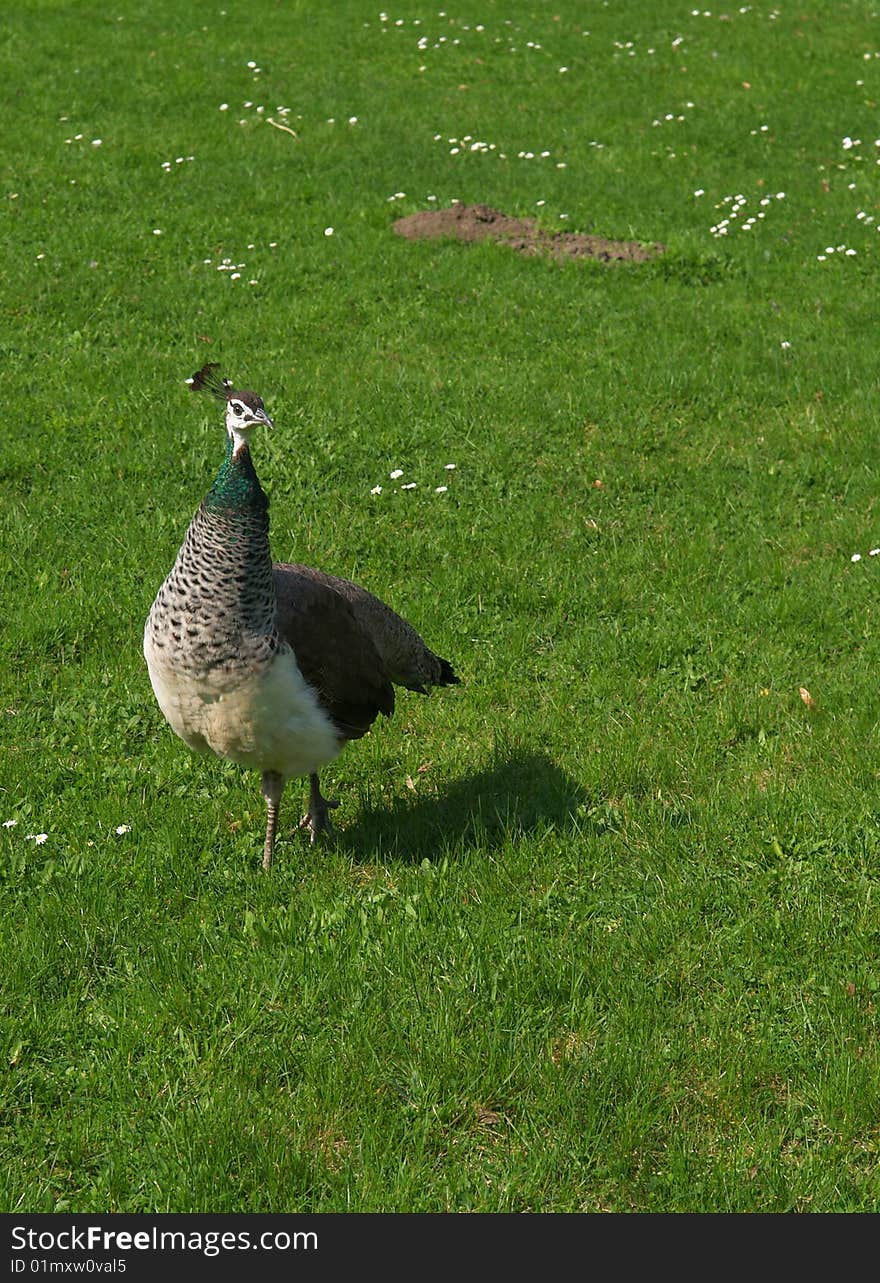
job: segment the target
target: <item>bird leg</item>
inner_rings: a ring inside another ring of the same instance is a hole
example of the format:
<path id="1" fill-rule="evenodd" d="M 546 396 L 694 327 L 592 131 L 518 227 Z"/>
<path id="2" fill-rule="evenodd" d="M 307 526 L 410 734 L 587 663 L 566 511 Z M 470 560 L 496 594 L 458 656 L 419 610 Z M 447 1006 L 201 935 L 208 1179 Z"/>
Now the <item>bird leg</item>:
<path id="1" fill-rule="evenodd" d="M 339 804 L 339 800 L 329 800 L 323 797 L 320 790 L 318 773 L 314 772 L 309 776 L 310 786 L 308 810 L 300 822 L 300 828 L 309 828 L 311 845 L 316 843 L 320 833 L 325 832 L 331 837 L 335 837 L 335 832 L 329 816 L 329 810 L 337 808 Z"/>
<path id="2" fill-rule="evenodd" d="M 281 798 L 285 783 L 285 778 L 279 772 L 267 771 L 262 774 L 261 791 L 266 801 L 267 811 L 267 822 L 263 861 L 263 870 L 269 870 L 274 853 L 275 839 Z"/>

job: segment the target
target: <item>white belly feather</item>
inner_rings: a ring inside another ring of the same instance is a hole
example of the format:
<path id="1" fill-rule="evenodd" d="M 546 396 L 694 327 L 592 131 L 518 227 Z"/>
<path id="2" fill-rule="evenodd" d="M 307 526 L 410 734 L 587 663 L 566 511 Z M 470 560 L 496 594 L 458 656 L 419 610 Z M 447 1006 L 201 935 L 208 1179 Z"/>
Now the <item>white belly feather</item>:
<path id="1" fill-rule="evenodd" d="M 247 767 L 262 771 L 275 771 L 287 778 L 310 774 L 337 757 L 343 742 L 300 672 L 291 648 L 283 646 L 269 665 L 245 676 L 216 670 L 200 675 L 183 674 L 163 663 L 160 655 L 145 643 L 145 656 L 153 689 L 160 708 L 174 731 L 194 750 L 211 751 Z"/>

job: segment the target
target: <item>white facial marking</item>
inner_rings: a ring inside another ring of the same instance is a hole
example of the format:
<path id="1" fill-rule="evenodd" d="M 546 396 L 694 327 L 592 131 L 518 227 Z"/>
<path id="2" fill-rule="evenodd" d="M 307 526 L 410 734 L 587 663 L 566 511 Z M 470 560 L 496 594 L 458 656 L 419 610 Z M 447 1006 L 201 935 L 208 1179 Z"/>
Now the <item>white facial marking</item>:
<path id="1" fill-rule="evenodd" d="M 243 401 L 235 397 L 230 397 L 227 402 L 225 419 L 227 432 L 233 442 L 234 449 L 233 453 L 237 454 L 240 448 L 247 443 L 250 433 L 254 427 L 261 423 L 271 426 L 271 421 L 262 408 L 252 408 Z"/>

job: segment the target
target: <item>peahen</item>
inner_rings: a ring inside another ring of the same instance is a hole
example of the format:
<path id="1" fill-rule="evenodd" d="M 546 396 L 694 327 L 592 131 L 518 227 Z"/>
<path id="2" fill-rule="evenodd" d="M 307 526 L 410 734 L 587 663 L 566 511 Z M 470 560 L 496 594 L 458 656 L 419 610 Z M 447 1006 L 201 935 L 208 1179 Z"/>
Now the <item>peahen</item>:
<path id="1" fill-rule="evenodd" d="M 193 517 L 173 567 L 158 592 L 145 624 L 144 653 L 155 697 L 171 728 L 194 750 L 215 753 L 261 773 L 267 816 L 263 868 L 271 867 L 283 789 L 288 778 L 309 776 L 309 806 L 300 826 L 308 826 L 313 844 L 321 832 L 333 833 L 329 810 L 339 804 L 322 797 L 318 770 L 336 758 L 346 742 L 364 736 L 380 712 L 389 717 L 394 708 L 394 685 L 418 692 L 459 682 L 449 662 L 433 653 L 410 624 L 360 585 L 298 564 L 273 564 L 270 553 L 268 503 L 251 459 L 249 440 L 254 427 L 273 425 L 257 393 L 235 389 L 210 362 L 187 381 L 193 390 L 206 390 L 225 405 L 226 454 L 213 485 Z"/>

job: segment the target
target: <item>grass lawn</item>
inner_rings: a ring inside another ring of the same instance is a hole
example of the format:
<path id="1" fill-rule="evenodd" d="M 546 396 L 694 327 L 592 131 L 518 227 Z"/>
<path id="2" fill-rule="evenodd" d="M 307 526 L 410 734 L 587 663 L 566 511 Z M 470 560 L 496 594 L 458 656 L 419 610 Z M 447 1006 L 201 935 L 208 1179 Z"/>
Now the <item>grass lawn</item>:
<path id="1" fill-rule="evenodd" d="M 3 1027 L 0 1067 L 0 1208 L 13 1212 L 472 1211 L 868 1211 L 880 1208 L 880 817 L 878 813 L 880 532 L 876 333 L 880 208 L 880 21 L 870 4 L 758 3 L 705 12 L 671 0 L 465 0 L 464 7 L 261 0 L 107 5 L 24 0 L 5 16 L 0 46 L 7 124 L 3 168 L 0 723 L 0 926 Z M 256 776 L 185 748 L 155 706 L 141 652 L 143 619 L 224 453 L 223 417 L 182 382 L 207 359 L 262 395 L 277 427 L 254 441 L 255 464 L 271 500 L 273 554 L 359 580 L 407 616 L 464 681 L 425 700 L 401 691 L 397 710 L 324 775 L 341 841 L 316 853 L 296 829 L 306 786 L 288 785 L 275 867 L 260 871 L 264 811 Z M 561 263 L 490 245 L 405 241 L 391 231 L 396 217 L 456 201 L 485 204 L 552 229 L 663 243 L 667 252 L 647 264 Z"/>

